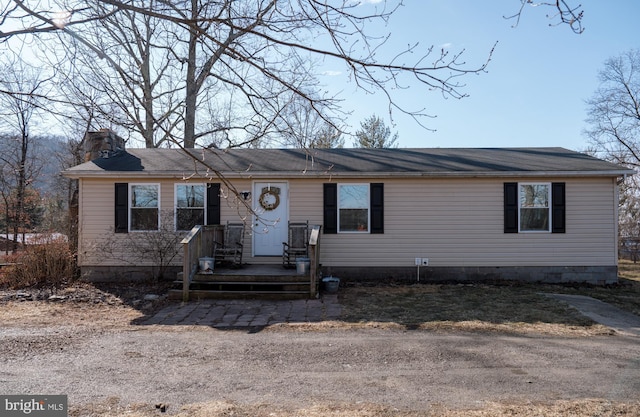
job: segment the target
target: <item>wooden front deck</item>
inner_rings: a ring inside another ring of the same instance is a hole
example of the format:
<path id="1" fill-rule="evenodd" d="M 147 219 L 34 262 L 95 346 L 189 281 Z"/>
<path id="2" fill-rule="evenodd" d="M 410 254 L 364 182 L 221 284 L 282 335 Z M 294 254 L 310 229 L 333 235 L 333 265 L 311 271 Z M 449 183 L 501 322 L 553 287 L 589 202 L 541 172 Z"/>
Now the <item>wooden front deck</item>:
<path id="1" fill-rule="evenodd" d="M 215 298 L 254 298 L 258 297 L 279 298 L 313 298 L 317 296 L 320 277 L 319 253 L 320 247 L 320 225 L 312 227 L 309 237 L 308 249 L 310 262 L 309 270 L 302 274 L 298 274 L 296 269 L 286 269 L 280 264 L 258 264 L 242 263 L 241 267 L 229 268 L 215 266 L 212 273 L 202 273 L 198 268 L 200 258 L 212 256 L 213 242 L 220 237 L 223 226 L 196 226 L 182 242 L 183 246 L 183 271 L 179 274 L 175 289 L 169 292 L 170 298 L 188 301 L 192 299 Z"/>
<path id="2" fill-rule="evenodd" d="M 311 289 L 310 274 L 298 274 L 296 269 L 285 269 L 280 265 L 246 264 L 239 268 L 215 268 L 212 274 L 195 273 L 189 285 L 189 299 L 224 298 L 276 298 L 280 299 L 309 298 L 314 293 Z M 180 279 L 175 282 L 177 288 L 169 291 L 169 297 L 173 299 L 183 299 L 183 281 Z"/>

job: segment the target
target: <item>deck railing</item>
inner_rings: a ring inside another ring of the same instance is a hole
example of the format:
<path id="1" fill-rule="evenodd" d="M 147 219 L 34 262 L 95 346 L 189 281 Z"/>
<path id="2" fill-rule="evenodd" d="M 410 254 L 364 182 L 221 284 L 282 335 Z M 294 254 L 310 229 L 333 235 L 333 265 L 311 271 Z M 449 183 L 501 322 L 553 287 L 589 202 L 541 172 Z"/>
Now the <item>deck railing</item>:
<path id="1" fill-rule="evenodd" d="M 181 242 L 183 246 L 182 298 L 184 302 L 189 301 L 189 295 L 190 285 L 195 275 L 198 271 L 200 258 L 207 257 L 213 257 L 214 246 L 214 242 L 221 242 L 224 234 L 224 225 L 216 225 L 210 226 L 196 225 Z M 311 298 L 315 298 L 318 293 L 320 274 L 320 247 L 321 225 L 316 225 L 312 227 L 309 237 L 309 246 L 308 244 L 310 262 L 309 275 L 309 294 Z"/>
<path id="2" fill-rule="evenodd" d="M 199 263 L 199 259 L 203 257 L 213 257 L 214 241 L 221 241 L 224 227 L 220 225 L 196 225 L 181 242 L 183 246 L 183 285 L 182 289 L 183 295 L 183 301 L 189 301 L 189 288 L 194 276 L 198 270 Z"/>

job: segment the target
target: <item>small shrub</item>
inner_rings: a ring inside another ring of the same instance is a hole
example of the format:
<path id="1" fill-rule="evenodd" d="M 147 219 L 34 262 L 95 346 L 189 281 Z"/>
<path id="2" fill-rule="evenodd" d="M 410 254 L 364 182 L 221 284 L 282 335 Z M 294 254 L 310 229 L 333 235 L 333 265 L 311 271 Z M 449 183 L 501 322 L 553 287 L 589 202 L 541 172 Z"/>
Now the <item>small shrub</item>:
<path id="1" fill-rule="evenodd" d="M 0 285 L 12 288 L 39 287 L 54 287 L 70 281 L 74 278 L 75 270 L 75 259 L 74 254 L 70 249 L 68 243 L 65 239 L 48 237 L 44 237 L 35 243 L 26 246 L 24 250 L 6 258 L 6 262 L 15 264 L 4 268 L 0 277 Z"/>

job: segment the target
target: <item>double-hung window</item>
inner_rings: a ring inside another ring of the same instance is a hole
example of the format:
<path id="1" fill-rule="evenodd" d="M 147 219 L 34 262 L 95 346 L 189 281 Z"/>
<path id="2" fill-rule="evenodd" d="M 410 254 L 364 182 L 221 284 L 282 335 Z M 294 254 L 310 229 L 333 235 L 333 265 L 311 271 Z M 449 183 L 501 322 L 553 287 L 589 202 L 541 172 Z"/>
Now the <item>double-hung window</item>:
<path id="1" fill-rule="evenodd" d="M 130 225 L 129 229 L 132 231 L 141 231 L 158 230 L 159 226 L 159 200 L 160 188 L 158 184 L 130 184 L 129 193 Z"/>
<path id="2" fill-rule="evenodd" d="M 160 221 L 160 184 L 143 184 L 115 183 L 114 208 L 114 233 L 126 233 L 130 231 L 151 230 L 159 230 Z M 197 224 L 220 224 L 220 183 L 198 184 L 186 184 L 182 183 L 175 186 L 175 230 L 189 230 Z"/>
<path id="3" fill-rule="evenodd" d="M 191 230 L 194 226 L 205 224 L 205 185 L 201 184 L 175 184 L 175 218 L 176 230 Z"/>
<path id="4" fill-rule="evenodd" d="M 519 183 L 519 230 L 522 232 L 539 231 L 550 232 L 550 210 L 551 188 L 549 183 Z"/>
<path id="5" fill-rule="evenodd" d="M 349 233 L 384 234 L 384 183 L 337 184 L 333 183 L 324 183 L 323 188 L 323 234 Z"/>
<path id="6" fill-rule="evenodd" d="M 369 184 L 338 184 L 338 232 L 369 232 L 369 205 L 370 201 L 369 192 Z"/>
<path id="7" fill-rule="evenodd" d="M 504 183 L 504 233 L 548 232 L 555 233 L 565 233 L 566 229 L 565 220 L 566 215 L 565 188 L 565 183 L 559 182 L 548 183 L 540 182 L 526 182 L 514 183 Z"/>

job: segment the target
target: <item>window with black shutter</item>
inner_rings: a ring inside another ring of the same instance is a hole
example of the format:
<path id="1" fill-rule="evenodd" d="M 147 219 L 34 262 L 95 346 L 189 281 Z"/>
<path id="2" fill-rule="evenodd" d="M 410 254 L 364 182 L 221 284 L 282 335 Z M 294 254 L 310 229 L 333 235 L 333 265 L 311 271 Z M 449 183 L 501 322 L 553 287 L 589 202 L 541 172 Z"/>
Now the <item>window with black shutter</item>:
<path id="1" fill-rule="evenodd" d="M 370 193 L 371 201 L 370 206 L 371 228 L 371 234 L 380 234 L 384 233 L 384 183 L 372 183 L 370 186 Z"/>
<path id="2" fill-rule="evenodd" d="M 374 183 L 368 184 L 364 183 L 346 184 L 325 183 L 323 189 L 323 213 L 324 225 L 323 230 L 325 234 L 346 233 L 363 233 L 380 234 L 384 233 L 384 183 Z"/>
<path id="3" fill-rule="evenodd" d="M 115 218 L 114 227 L 115 233 L 128 233 L 128 212 L 129 208 L 128 201 L 128 183 L 115 183 Z"/>
<path id="4" fill-rule="evenodd" d="M 518 233 L 518 183 L 504 183 L 504 233 Z"/>
<path id="5" fill-rule="evenodd" d="M 220 198 L 220 183 L 211 183 L 207 184 L 207 188 L 206 195 L 207 193 L 206 202 L 207 209 L 206 222 L 207 225 L 219 225 L 221 221 Z"/>
<path id="6" fill-rule="evenodd" d="M 565 204 L 565 183 L 552 183 L 552 233 L 566 233 L 565 220 L 566 213 Z"/>
<path id="7" fill-rule="evenodd" d="M 333 183 L 325 183 L 323 186 L 323 227 L 322 229 L 324 234 L 337 234 L 337 212 L 338 208 L 337 201 L 337 184 Z"/>
<path id="8" fill-rule="evenodd" d="M 504 183 L 504 233 L 539 232 L 565 233 L 565 183 L 540 183 L 530 182 L 514 183 Z"/>

